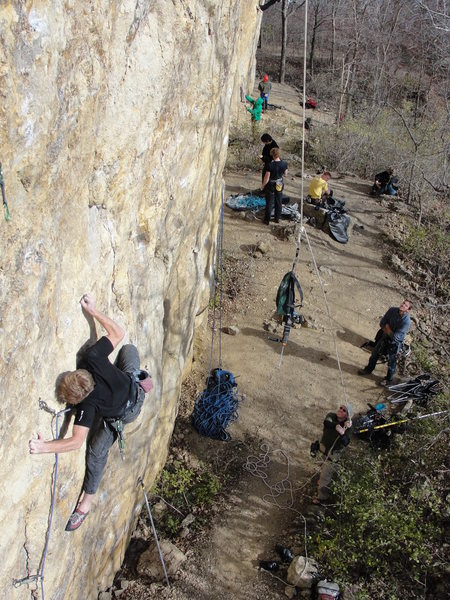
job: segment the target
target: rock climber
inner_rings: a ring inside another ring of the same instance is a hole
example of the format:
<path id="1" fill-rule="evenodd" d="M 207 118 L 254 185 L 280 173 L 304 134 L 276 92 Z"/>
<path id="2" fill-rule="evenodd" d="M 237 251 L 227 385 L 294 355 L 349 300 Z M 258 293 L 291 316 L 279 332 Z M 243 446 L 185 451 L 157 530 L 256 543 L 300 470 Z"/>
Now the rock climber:
<path id="1" fill-rule="evenodd" d="M 311 445 L 311 454 L 315 456 L 314 450 L 318 449 L 323 454 L 324 458 L 318 482 L 318 491 L 317 495 L 313 500 L 313 504 L 320 504 L 327 501 L 331 497 L 331 492 L 329 486 L 336 472 L 336 464 L 345 447 L 350 443 L 350 439 L 352 428 L 351 414 L 352 410 L 349 405 L 341 404 L 336 413 L 332 412 L 327 414 L 323 423 L 323 431 L 320 443 L 316 442 Z"/>
<path id="2" fill-rule="evenodd" d="M 97 309 L 94 297 L 88 293 L 82 296 L 80 303 L 88 318 L 96 320 L 108 333 L 87 349 L 83 356 L 83 367 L 65 374 L 57 385 L 57 393 L 58 399 L 74 407 L 76 411 L 72 434 L 69 438 L 45 441 L 41 433 L 37 433 L 37 439 L 29 440 L 29 450 L 31 454 L 67 452 L 77 450 L 82 446 L 92 428 L 87 444 L 86 468 L 82 491 L 77 505 L 66 526 L 66 531 L 74 531 L 82 524 L 89 512 L 105 468 L 110 448 L 117 439 L 122 443 L 122 426 L 135 420 L 140 413 L 146 392 L 152 388 L 151 377 L 144 371 L 140 371 L 140 360 L 136 346 L 129 344 L 124 345 L 119 352 L 115 364 L 111 363 L 108 357 L 122 340 L 125 334 L 124 330 L 111 319 Z"/>
<path id="3" fill-rule="evenodd" d="M 272 86 L 269 80 L 269 76 L 266 73 L 263 77 L 263 80 L 260 81 L 258 85 L 258 89 L 260 93 L 260 96 L 263 101 L 262 111 L 266 111 L 267 109 L 270 91 Z"/>
<path id="4" fill-rule="evenodd" d="M 268 225 L 270 221 L 272 208 L 275 203 L 275 209 L 274 220 L 277 224 L 281 218 L 282 208 L 282 191 L 284 186 L 283 177 L 288 172 L 288 165 L 286 161 L 280 159 L 280 152 L 279 148 L 273 148 L 270 153 L 272 160 L 269 164 L 262 183 L 261 190 L 265 191 L 266 202 L 264 223 Z"/>
<path id="5" fill-rule="evenodd" d="M 261 120 L 262 109 L 263 99 L 261 98 L 254 99 L 246 93 L 245 99 L 252 105 L 252 108 L 246 107 L 248 111 L 249 111 L 251 115 L 252 133 L 254 141 L 256 141 L 256 136 L 257 132 L 258 124 Z"/>
<path id="6" fill-rule="evenodd" d="M 331 190 L 329 189 L 328 182 L 331 178 L 331 174 L 327 171 L 326 171 L 321 174 L 313 178 L 310 183 L 308 193 L 311 203 L 316 205 L 321 203 L 321 201 L 331 195 Z"/>
<path id="7" fill-rule="evenodd" d="M 261 137 L 261 141 L 263 142 L 264 146 L 262 150 L 262 153 L 259 158 L 263 161 L 262 178 L 263 182 L 265 174 L 268 170 L 269 165 L 273 158 L 270 156 L 270 152 L 273 148 L 277 148 L 279 147 L 275 140 L 268 133 L 264 133 Z"/>
<path id="8" fill-rule="evenodd" d="M 383 333 L 377 336 L 377 341 L 373 349 L 367 366 L 363 369 L 358 371 L 358 374 L 363 376 L 372 373 L 375 368 L 378 359 L 380 355 L 386 355 L 388 367 L 386 378 L 379 383 L 384 386 L 391 384 L 396 368 L 397 356 L 406 335 L 409 330 L 411 322 L 409 311 L 411 308 L 411 302 L 405 298 L 399 307 L 390 307 L 380 321 L 380 327 Z"/>

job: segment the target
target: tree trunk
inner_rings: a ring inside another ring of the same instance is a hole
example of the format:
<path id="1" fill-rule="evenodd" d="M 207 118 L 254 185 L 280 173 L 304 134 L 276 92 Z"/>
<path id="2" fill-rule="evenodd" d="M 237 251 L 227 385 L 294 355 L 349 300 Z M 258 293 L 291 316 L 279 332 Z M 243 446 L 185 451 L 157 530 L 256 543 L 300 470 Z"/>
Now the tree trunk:
<path id="1" fill-rule="evenodd" d="M 334 70 L 335 55 L 336 35 L 336 19 L 337 7 L 333 5 L 332 16 L 332 34 L 331 38 L 330 59 L 330 63 L 331 71 L 333 74 Z"/>
<path id="2" fill-rule="evenodd" d="M 286 59 L 287 33 L 287 21 L 288 17 L 287 13 L 288 9 L 288 0 L 282 0 L 282 7 L 281 11 L 282 23 L 282 41 L 281 50 L 280 71 L 280 75 L 279 79 L 280 83 L 285 83 Z"/>
<path id="3" fill-rule="evenodd" d="M 314 22 L 312 30 L 311 44 L 310 48 L 309 65 L 309 71 L 311 76 L 313 76 L 314 70 L 314 54 L 316 38 L 316 33 L 318 26 L 318 19 L 319 5 L 314 6 Z"/>

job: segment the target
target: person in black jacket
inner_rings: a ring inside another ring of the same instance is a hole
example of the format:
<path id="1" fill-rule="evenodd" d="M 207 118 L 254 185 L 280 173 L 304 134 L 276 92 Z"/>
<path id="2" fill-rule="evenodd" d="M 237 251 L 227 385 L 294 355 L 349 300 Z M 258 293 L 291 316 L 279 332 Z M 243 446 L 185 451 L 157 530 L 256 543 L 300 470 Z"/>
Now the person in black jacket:
<path id="1" fill-rule="evenodd" d="M 288 168 L 287 162 L 280 159 L 280 152 L 279 148 L 273 148 L 270 152 L 272 160 L 269 164 L 268 169 L 264 177 L 261 189 L 265 191 L 266 202 L 264 223 L 268 225 L 270 221 L 273 204 L 275 203 L 275 209 L 274 220 L 277 224 L 281 218 L 282 206 L 282 191 L 284 186 L 283 177 L 287 172 Z"/>
<path id="2" fill-rule="evenodd" d="M 261 137 L 261 141 L 263 142 L 264 146 L 262 150 L 262 153 L 259 158 L 263 161 L 262 178 L 263 182 L 265 174 L 268 170 L 269 165 L 273 158 L 270 155 L 270 151 L 274 148 L 279 148 L 279 147 L 275 140 L 268 133 L 264 133 Z"/>
<path id="3" fill-rule="evenodd" d="M 336 463 L 343 450 L 350 442 L 350 437 L 352 424 L 350 407 L 343 404 L 342 403 L 336 413 L 332 412 L 328 413 L 323 423 L 323 433 L 320 442 L 319 448 L 324 458 L 318 482 L 318 494 L 313 500 L 313 504 L 320 504 L 329 499 L 330 495 L 329 486 L 336 471 Z"/>

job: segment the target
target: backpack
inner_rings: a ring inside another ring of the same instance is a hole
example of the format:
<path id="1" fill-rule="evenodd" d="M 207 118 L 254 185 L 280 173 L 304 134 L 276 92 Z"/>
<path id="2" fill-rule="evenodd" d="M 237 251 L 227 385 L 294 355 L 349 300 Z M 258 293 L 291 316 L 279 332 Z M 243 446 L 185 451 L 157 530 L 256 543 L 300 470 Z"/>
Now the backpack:
<path id="1" fill-rule="evenodd" d="M 301 306 L 303 301 L 303 293 L 299 282 L 293 271 L 286 273 L 278 289 L 276 299 L 277 313 L 282 316 L 294 316 L 296 304 L 295 303 L 295 290 L 297 289 L 300 296 L 300 301 L 299 306 Z"/>

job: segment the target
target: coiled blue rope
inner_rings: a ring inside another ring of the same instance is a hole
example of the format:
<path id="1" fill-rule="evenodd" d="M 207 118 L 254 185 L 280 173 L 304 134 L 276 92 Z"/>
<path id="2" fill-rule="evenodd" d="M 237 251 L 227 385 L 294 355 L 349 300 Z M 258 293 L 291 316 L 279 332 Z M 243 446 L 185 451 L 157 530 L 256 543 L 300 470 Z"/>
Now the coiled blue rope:
<path id="1" fill-rule="evenodd" d="M 232 438 L 226 430 L 228 426 L 238 418 L 238 406 L 242 398 L 238 392 L 234 376 L 231 372 L 220 369 L 215 369 L 209 374 L 206 384 L 206 388 L 198 397 L 195 404 L 192 418 L 194 426 L 201 435 L 224 441 L 228 441 Z"/>

